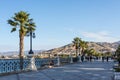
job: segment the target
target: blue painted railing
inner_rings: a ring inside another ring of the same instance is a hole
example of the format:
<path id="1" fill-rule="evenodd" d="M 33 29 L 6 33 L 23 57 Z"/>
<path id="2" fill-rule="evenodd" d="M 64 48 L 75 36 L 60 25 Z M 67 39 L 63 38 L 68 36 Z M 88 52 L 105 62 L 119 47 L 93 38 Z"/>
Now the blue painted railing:
<path id="1" fill-rule="evenodd" d="M 0 73 L 8 73 L 9 72 L 20 71 L 20 59 L 0 59 Z M 37 68 L 39 68 L 44 64 L 45 64 L 49 63 L 49 59 L 44 59 L 36 58 L 35 60 L 35 64 Z M 30 62 L 30 59 L 24 59 L 23 68 L 23 70 L 26 70 Z M 51 60 L 55 61 L 54 62 L 55 65 L 57 63 L 57 59 L 56 58 Z"/>
<path id="2" fill-rule="evenodd" d="M 16 71 L 20 71 L 20 59 L 0 59 L 0 74 L 3 73 L 13 72 Z M 35 58 L 35 64 L 37 68 L 40 68 L 42 65 L 47 64 L 49 63 L 50 59 L 47 58 L 48 59 L 45 59 Z M 23 70 L 27 70 L 28 66 L 30 62 L 30 59 L 24 59 L 23 64 Z M 70 62 L 70 59 L 68 58 L 60 58 L 60 62 L 62 63 L 63 62 Z M 53 58 L 55 59 L 51 59 L 54 63 L 55 64 L 57 64 L 57 58 Z"/>

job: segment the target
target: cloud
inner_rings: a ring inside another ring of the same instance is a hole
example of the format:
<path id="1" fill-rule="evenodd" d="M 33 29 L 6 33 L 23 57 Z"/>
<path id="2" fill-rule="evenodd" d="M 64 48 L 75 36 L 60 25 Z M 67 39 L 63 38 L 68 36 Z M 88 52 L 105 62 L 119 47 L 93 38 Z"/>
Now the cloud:
<path id="1" fill-rule="evenodd" d="M 114 37 L 107 31 L 102 31 L 98 32 L 82 32 L 82 35 L 86 38 L 88 38 L 93 41 L 102 42 L 112 42 L 119 41 L 120 39 L 120 38 L 114 36 Z"/>
<path id="2" fill-rule="evenodd" d="M 108 31 L 103 31 L 105 30 L 96 32 L 90 32 L 84 31 L 80 29 L 79 31 L 79 29 L 71 28 L 65 28 L 63 29 L 71 33 L 71 35 L 74 34 L 74 36 L 77 36 L 81 38 L 84 38 L 84 40 L 87 39 L 89 41 L 102 42 L 115 42 L 120 40 L 120 37 L 114 34 L 113 36 L 113 33 L 112 33 Z"/>

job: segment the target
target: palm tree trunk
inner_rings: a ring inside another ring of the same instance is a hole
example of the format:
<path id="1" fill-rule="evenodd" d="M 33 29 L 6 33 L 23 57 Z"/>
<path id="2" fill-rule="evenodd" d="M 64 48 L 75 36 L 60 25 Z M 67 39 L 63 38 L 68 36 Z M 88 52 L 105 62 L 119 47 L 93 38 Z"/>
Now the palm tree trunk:
<path id="1" fill-rule="evenodd" d="M 79 49 L 79 56 L 80 54 L 80 47 Z"/>
<path id="2" fill-rule="evenodd" d="M 20 45 L 19 43 L 20 47 L 19 46 L 20 50 L 20 54 L 19 52 L 20 56 L 19 54 L 20 60 L 20 69 L 23 70 L 23 64 L 24 52 L 24 35 L 20 33 L 20 37 L 19 35 L 20 39 Z"/>
<path id="3" fill-rule="evenodd" d="M 76 56 L 77 58 L 78 51 L 77 47 L 76 50 Z"/>

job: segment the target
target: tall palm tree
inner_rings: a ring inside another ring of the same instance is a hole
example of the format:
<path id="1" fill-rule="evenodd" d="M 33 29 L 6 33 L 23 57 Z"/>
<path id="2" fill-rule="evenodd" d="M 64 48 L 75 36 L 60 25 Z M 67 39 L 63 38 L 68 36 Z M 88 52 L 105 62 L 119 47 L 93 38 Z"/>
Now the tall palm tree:
<path id="1" fill-rule="evenodd" d="M 81 55 L 82 46 L 81 46 L 83 41 L 80 39 L 79 46 L 79 55 Z"/>
<path id="2" fill-rule="evenodd" d="M 81 41 L 80 44 L 80 49 L 82 54 L 84 54 L 84 52 L 88 47 L 88 43 L 84 41 Z"/>
<path id="3" fill-rule="evenodd" d="M 74 47 L 75 45 L 76 53 L 76 58 L 78 54 L 79 44 L 81 39 L 79 37 L 75 37 L 73 41 L 72 40 Z"/>
<path id="4" fill-rule="evenodd" d="M 115 52 L 115 56 L 117 57 L 117 60 L 120 66 L 120 45 L 119 45 Z"/>
<path id="5" fill-rule="evenodd" d="M 8 20 L 8 24 L 9 24 L 14 27 L 12 28 L 11 32 L 17 31 L 16 30 L 16 28 L 19 28 L 19 37 L 20 41 L 19 46 L 19 50 L 20 64 L 20 69 L 22 70 L 23 69 L 23 65 L 24 51 L 24 36 L 25 36 L 30 32 L 31 28 L 33 32 L 35 29 L 35 22 L 34 24 L 33 19 L 29 18 L 29 14 L 23 11 L 21 11 L 19 12 L 14 14 L 14 16 L 10 19 Z"/>

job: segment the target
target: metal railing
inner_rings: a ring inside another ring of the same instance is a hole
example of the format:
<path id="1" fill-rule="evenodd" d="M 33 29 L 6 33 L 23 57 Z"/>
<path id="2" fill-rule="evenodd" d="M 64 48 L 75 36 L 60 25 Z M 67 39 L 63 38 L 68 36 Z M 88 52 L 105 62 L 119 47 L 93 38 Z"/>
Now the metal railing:
<path id="1" fill-rule="evenodd" d="M 0 59 L 0 74 L 5 73 L 13 72 L 18 71 L 20 71 L 20 59 Z M 35 64 L 38 69 L 41 68 L 42 65 L 47 64 L 49 63 L 50 59 L 47 59 L 49 58 L 45 59 L 35 58 Z M 29 66 L 30 59 L 24 59 L 23 68 L 23 70 L 27 70 L 28 64 Z M 70 60 L 71 59 L 64 58 L 60 58 L 60 62 L 62 63 L 63 62 L 68 62 L 69 64 Z M 51 59 L 54 63 L 55 64 L 57 64 L 57 58 L 52 58 L 54 59 Z"/>

